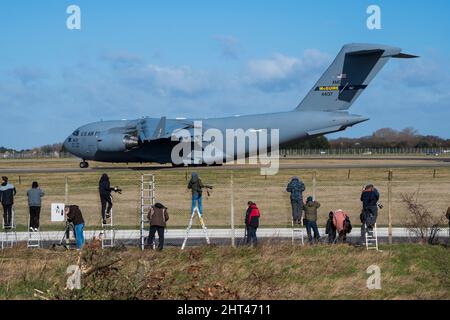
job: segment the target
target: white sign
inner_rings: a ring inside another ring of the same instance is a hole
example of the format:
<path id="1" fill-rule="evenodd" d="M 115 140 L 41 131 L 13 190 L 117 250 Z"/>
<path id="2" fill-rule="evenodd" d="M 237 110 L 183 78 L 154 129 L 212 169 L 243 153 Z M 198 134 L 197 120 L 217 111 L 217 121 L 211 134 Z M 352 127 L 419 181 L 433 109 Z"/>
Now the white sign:
<path id="1" fill-rule="evenodd" d="M 54 222 L 60 222 L 65 221 L 64 212 L 65 204 L 63 203 L 52 203 L 51 206 L 51 221 Z"/>

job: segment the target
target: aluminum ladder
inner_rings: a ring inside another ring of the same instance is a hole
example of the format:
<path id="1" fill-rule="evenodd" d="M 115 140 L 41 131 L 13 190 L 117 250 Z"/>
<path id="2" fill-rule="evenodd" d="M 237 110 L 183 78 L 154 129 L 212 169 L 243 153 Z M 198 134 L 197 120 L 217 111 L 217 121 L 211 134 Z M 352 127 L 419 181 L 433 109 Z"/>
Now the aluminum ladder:
<path id="1" fill-rule="evenodd" d="M 300 236 L 296 238 L 298 239 L 299 237 L 301 240 L 301 244 L 304 245 L 304 232 L 303 223 L 301 225 L 297 224 L 294 223 L 294 220 L 291 221 L 292 225 L 292 245 L 294 245 L 295 244 L 296 236 Z"/>
<path id="2" fill-rule="evenodd" d="M 1 248 L 3 249 L 8 248 L 12 248 L 17 242 L 16 224 L 15 217 L 15 210 L 13 206 L 12 210 L 11 221 L 11 226 L 9 229 L 5 229 L 4 219 L 2 219 L 3 222 L 1 236 Z"/>
<path id="3" fill-rule="evenodd" d="M 365 227 L 365 241 L 366 249 L 369 250 L 374 250 L 379 251 L 378 244 L 377 226 L 375 222 L 373 229 L 370 233 L 368 229 L 366 224 Z"/>
<path id="4" fill-rule="evenodd" d="M 150 209 L 155 203 L 155 198 L 156 194 L 155 189 L 155 178 L 153 174 L 143 174 L 141 177 L 141 201 L 140 212 L 141 216 L 140 223 L 140 246 L 143 251 L 145 247 L 145 236 L 146 238 L 145 230 L 146 226 L 149 222 L 147 216 L 147 214 Z"/>
<path id="5" fill-rule="evenodd" d="M 41 244 L 41 234 L 40 229 L 39 227 L 38 231 L 30 231 L 30 218 L 28 221 L 28 226 L 27 243 L 27 247 L 30 248 L 40 248 Z"/>
<path id="6" fill-rule="evenodd" d="M 102 249 L 106 248 L 110 248 L 114 247 L 115 233 L 113 221 L 113 208 L 111 208 L 110 213 L 110 218 L 106 218 L 106 224 L 104 224 L 102 219 L 102 228 L 101 239 Z"/>
<path id="7" fill-rule="evenodd" d="M 199 219 L 201 227 L 202 227 L 205 238 L 208 245 L 210 244 L 210 240 L 208 236 L 207 229 L 202 216 L 202 213 L 200 213 L 198 207 L 196 206 L 193 210 L 186 230 L 186 234 L 182 245 L 181 250 L 184 250 L 186 244 L 192 227 L 192 223 L 195 215 L 197 215 Z"/>

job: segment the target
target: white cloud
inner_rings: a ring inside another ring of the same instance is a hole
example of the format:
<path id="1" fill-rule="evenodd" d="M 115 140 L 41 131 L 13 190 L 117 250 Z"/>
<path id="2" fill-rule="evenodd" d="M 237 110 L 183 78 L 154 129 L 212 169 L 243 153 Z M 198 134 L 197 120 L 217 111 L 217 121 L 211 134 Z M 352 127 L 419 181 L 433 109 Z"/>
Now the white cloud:
<path id="1" fill-rule="evenodd" d="M 303 57 L 298 58 L 285 55 L 279 53 L 275 54 L 270 58 L 262 59 L 248 60 L 245 71 L 245 79 L 247 83 L 252 84 L 266 91 L 280 91 L 287 90 L 294 87 L 298 87 L 304 82 L 304 78 L 318 78 L 320 72 L 324 72 L 326 67 L 330 61 L 330 56 L 315 49 L 309 49 L 304 52 Z"/>

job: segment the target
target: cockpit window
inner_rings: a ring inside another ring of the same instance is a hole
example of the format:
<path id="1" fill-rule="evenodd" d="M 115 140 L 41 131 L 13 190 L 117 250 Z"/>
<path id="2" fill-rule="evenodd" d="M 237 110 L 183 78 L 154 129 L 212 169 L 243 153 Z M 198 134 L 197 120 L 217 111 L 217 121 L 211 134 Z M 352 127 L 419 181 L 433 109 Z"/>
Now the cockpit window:
<path id="1" fill-rule="evenodd" d="M 72 135 L 75 136 L 79 136 L 79 130 L 75 130 L 77 131 L 74 131 Z"/>

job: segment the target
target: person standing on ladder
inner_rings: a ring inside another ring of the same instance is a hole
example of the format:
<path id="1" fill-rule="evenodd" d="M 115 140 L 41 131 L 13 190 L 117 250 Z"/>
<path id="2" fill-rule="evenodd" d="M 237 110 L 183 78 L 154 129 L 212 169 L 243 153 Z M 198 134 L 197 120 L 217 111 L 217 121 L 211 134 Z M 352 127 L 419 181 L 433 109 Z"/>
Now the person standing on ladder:
<path id="1" fill-rule="evenodd" d="M 148 246 L 153 246 L 154 239 L 155 237 L 155 233 L 158 232 L 159 241 L 158 246 L 158 251 L 162 251 L 164 244 L 164 234 L 166 226 L 166 223 L 169 219 L 168 209 L 164 205 L 160 203 L 155 203 L 157 204 L 151 206 L 147 216 L 150 223 L 150 227 L 149 236 L 147 242 Z"/>
<path id="2" fill-rule="evenodd" d="M 212 189 L 212 187 L 207 185 L 204 185 L 202 181 L 198 176 L 197 172 L 193 172 L 190 180 L 187 187 L 189 189 L 191 189 L 192 193 L 192 198 L 191 213 L 193 212 L 196 206 L 197 206 L 200 214 L 202 214 L 203 213 L 202 208 L 202 190 L 203 188 Z"/>
<path id="3" fill-rule="evenodd" d="M 0 201 L 2 204 L 4 213 L 3 218 L 4 216 L 4 229 L 12 229 L 12 209 L 14 202 L 14 197 L 16 194 L 16 189 L 13 184 L 8 183 L 8 178 L 5 176 L 2 177 L 2 182 L 0 186 Z"/>
<path id="4" fill-rule="evenodd" d="M 376 222 L 378 213 L 378 202 L 380 196 L 378 190 L 371 184 L 367 184 L 362 191 L 360 198 L 363 207 L 362 212 L 360 217 L 361 223 L 361 242 L 365 242 L 365 238 L 366 228 L 367 226 L 367 232 L 372 232 Z"/>
<path id="5" fill-rule="evenodd" d="M 37 232 L 39 229 L 39 225 L 41 206 L 41 198 L 45 195 L 44 191 L 39 188 L 38 182 L 34 181 L 31 188 L 27 191 L 28 203 L 29 207 L 30 219 L 29 227 L 31 232 Z"/>
<path id="6" fill-rule="evenodd" d="M 286 190 L 288 192 L 290 192 L 290 198 L 292 210 L 292 218 L 294 224 L 301 224 L 301 218 L 303 203 L 303 193 L 305 190 L 305 186 L 303 182 L 295 175 L 288 184 Z"/>
<path id="7" fill-rule="evenodd" d="M 105 172 L 101 177 L 99 181 L 99 192 L 101 203 L 101 209 L 102 223 L 106 225 L 106 219 L 109 219 L 112 207 L 112 197 L 111 193 L 112 191 L 117 192 L 120 190 L 116 187 L 113 187 L 113 189 L 110 185 L 110 181 L 108 176 Z"/>

